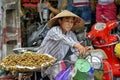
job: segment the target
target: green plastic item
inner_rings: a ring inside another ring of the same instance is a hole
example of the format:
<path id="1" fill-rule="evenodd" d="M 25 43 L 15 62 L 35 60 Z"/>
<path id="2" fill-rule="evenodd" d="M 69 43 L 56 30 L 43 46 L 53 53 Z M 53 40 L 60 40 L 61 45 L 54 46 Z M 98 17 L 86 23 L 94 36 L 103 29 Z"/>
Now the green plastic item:
<path id="1" fill-rule="evenodd" d="M 85 59 L 83 58 L 78 59 L 75 63 L 75 67 L 81 72 L 88 72 L 89 71 L 91 67 L 89 62 Z"/>
<path id="2" fill-rule="evenodd" d="M 88 74 L 87 76 L 87 72 L 81 72 L 76 68 L 74 68 L 72 72 L 72 80 L 87 80 Z"/>

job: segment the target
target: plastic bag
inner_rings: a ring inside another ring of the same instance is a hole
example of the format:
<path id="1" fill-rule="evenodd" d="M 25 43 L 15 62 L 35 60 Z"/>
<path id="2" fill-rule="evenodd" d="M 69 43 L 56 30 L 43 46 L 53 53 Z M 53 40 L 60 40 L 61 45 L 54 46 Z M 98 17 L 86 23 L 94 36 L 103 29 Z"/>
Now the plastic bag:
<path id="1" fill-rule="evenodd" d="M 72 80 L 87 80 L 87 72 L 83 72 L 79 71 L 75 66 L 72 71 Z"/>
<path id="2" fill-rule="evenodd" d="M 72 66 L 71 65 L 68 69 L 60 71 L 57 76 L 56 76 L 54 80 L 69 80 L 70 75 L 69 77 L 69 75 L 72 70 Z"/>
<path id="3" fill-rule="evenodd" d="M 67 69 L 65 64 L 63 60 L 56 62 L 53 66 L 49 67 L 48 68 L 46 71 L 42 71 L 45 72 L 46 75 L 49 75 L 49 78 L 52 80 L 55 78 L 60 71 L 63 71 Z"/>

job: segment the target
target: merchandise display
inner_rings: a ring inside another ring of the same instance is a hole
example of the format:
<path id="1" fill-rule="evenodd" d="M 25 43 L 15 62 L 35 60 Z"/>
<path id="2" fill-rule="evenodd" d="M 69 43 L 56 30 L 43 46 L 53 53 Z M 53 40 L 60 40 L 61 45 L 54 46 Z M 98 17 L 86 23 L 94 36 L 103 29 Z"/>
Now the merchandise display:
<path id="1" fill-rule="evenodd" d="M 53 64 L 55 60 L 55 58 L 50 56 L 46 54 L 37 54 L 27 51 L 22 54 L 16 55 L 18 54 L 10 54 L 8 57 L 4 58 L 0 64 L 2 65 L 0 66 L 6 67 L 4 68 L 8 71 L 10 71 L 17 72 L 15 71 L 19 72 L 23 72 L 36 71 L 40 71 L 42 67 L 47 67 Z"/>

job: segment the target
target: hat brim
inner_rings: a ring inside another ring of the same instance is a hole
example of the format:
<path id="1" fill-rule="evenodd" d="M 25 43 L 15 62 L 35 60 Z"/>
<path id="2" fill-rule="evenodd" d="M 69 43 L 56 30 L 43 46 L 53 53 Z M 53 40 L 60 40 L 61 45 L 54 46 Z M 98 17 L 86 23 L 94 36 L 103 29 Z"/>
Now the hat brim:
<path id="1" fill-rule="evenodd" d="M 75 17 L 75 21 L 76 20 L 73 27 L 72 26 L 72 31 L 78 30 L 84 27 L 85 24 L 83 19 L 69 11 L 65 10 L 61 12 L 54 17 L 48 21 L 48 27 L 51 28 L 55 25 L 58 24 L 58 18 L 65 17 Z"/>

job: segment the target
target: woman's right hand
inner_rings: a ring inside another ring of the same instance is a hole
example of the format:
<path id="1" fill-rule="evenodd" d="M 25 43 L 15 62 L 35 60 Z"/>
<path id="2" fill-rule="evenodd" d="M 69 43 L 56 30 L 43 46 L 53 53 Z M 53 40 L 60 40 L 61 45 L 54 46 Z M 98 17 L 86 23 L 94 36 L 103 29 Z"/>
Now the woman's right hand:
<path id="1" fill-rule="evenodd" d="M 86 49 L 88 48 L 86 48 L 79 43 L 77 43 L 73 46 L 79 50 L 77 51 L 81 54 L 80 55 L 84 56 L 86 52 Z"/>

